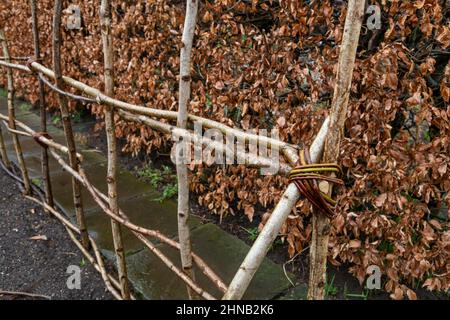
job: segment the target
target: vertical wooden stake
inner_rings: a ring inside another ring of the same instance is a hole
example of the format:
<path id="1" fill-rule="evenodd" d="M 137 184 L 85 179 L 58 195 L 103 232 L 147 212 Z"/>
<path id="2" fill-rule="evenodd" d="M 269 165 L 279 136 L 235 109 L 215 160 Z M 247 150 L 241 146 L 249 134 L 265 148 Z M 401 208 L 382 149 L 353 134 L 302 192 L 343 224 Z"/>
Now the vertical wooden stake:
<path id="1" fill-rule="evenodd" d="M 324 156 L 323 158 L 324 162 L 332 162 L 336 161 L 339 155 L 339 149 L 346 116 L 358 43 L 364 12 L 365 0 L 349 0 L 346 19 L 340 52 L 337 75 L 330 115 L 330 121 L 328 133 L 325 142 Z M 320 300 L 324 299 L 324 295 L 326 279 L 326 267 L 328 252 L 329 235 L 331 228 L 329 219 L 319 212 L 315 211 L 313 214 L 312 229 L 312 239 L 310 253 L 310 267 L 308 293 L 308 299 Z M 331 186 L 329 192 L 331 194 Z"/>
<path id="2" fill-rule="evenodd" d="M 111 4 L 109 0 L 101 0 L 100 15 L 101 30 L 103 47 L 104 63 L 104 71 L 105 93 L 107 96 L 114 97 L 114 71 L 113 38 L 111 32 L 112 15 L 111 14 Z M 119 215 L 116 175 L 117 177 L 117 158 L 114 113 L 111 107 L 106 106 L 105 111 L 105 122 L 107 138 L 108 156 L 107 181 L 108 189 L 109 207 L 114 214 Z M 119 279 L 121 287 L 121 292 L 123 299 L 130 300 L 130 293 L 128 284 L 126 263 L 122 237 L 121 225 L 111 219 L 112 232 L 118 268 Z"/>
<path id="3" fill-rule="evenodd" d="M 191 53 L 195 29 L 198 6 L 198 0 L 187 0 L 186 5 L 186 12 L 180 54 L 180 69 L 179 92 L 179 104 L 177 120 L 177 126 L 184 129 L 187 123 L 187 107 L 190 96 L 190 86 L 191 78 L 190 74 L 191 58 Z M 177 152 L 176 164 L 178 184 L 178 231 L 180 246 L 181 261 L 183 270 L 190 278 L 194 280 L 194 273 L 192 267 L 192 261 L 190 231 L 188 226 L 189 210 L 189 194 L 188 175 L 185 155 L 179 158 L 179 152 Z M 190 287 L 187 287 L 188 293 L 191 299 L 197 296 Z"/>
<path id="4" fill-rule="evenodd" d="M 31 187 L 29 178 L 26 166 L 24 159 L 22 150 L 18 135 L 16 133 L 12 133 L 12 137 L 14 146 L 18 161 L 19 168 L 20 168 L 24 185 L 24 194 L 27 195 L 31 194 Z M 7 86 L 8 94 L 7 99 L 8 103 L 9 129 L 16 129 L 15 119 L 14 100 L 14 89 L 13 74 L 12 69 L 8 67 L 7 70 Z M 3 29 L 0 29 L 0 40 L 2 44 L 4 59 L 5 57 L 5 62 L 11 63 L 9 51 L 7 42 L 5 34 Z"/>
<path id="5" fill-rule="evenodd" d="M 64 90 L 64 85 L 62 77 L 60 51 L 61 41 L 60 28 L 61 22 L 62 0 L 55 0 L 53 23 L 53 64 L 55 76 L 55 86 Z M 63 94 L 58 94 L 58 99 L 60 106 L 61 115 L 67 144 L 69 151 L 69 162 L 71 167 L 77 172 L 79 171 L 79 164 L 76 155 L 76 146 L 73 134 L 68 105 L 66 98 Z M 82 244 L 85 248 L 89 248 L 89 240 L 85 218 L 83 210 L 81 194 L 81 187 L 76 178 L 72 177 L 73 195 L 77 221 L 80 231 Z"/>
<path id="6" fill-rule="evenodd" d="M 3 136 L 3 133 L 1 127 L 1 123 L 0 125 L 0 153 L 1 159 L 5 167 L 9 170 L 11 169 L 11 165 L 7 152 Z"/>
<path id="7" fill-rule="evenodd" d="M 47 148 L 41 148 L 41 170 L 44 183 L 45 198 L 48 205 L 52 207 L 54 206 L 52 190 L 49 169 L 49 159 L 48 155 Z M 31 10 L 32 29 L 33 33 L 34 51 L 34 58 L 37 62 L 40 57 L 40 52 L 39 31 L 37 15 L 37 7 L 36 0 L 30 0 L 29 2 Z M 46 113 L 45 96 L 44 85 L 41 79 L 38 79 L 39 93 L 39 100 L 38 104 L 40 112 L 40 128 L 41 132 L 47 132 Z"/>

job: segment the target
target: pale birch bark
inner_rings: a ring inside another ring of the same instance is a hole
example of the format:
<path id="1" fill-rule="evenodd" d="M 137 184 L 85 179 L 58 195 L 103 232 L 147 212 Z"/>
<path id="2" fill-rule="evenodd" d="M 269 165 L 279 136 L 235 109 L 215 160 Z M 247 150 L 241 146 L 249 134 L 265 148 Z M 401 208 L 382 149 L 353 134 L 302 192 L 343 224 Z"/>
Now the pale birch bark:
<path id="1" fill-rule="evenodd" d="M 0 60 L 0 65 L 5 67 L 10 68 L 17 70 L 28 72 L 32 71 L 27 66 L 20 64 L 13 63 L 4 61 L 5 60 Z"/>
<path id="2" fill-rule="evenodd" d="M 248 287 L 253 277 L 259 268 L 272 244 L 278 235 L 283 224 L 300 197 L 300 193 L 295 185 L 291 183 L 288 186 L 264 227 L 245 258 L 234 277 L 228 289 L 223 298 L 225 300 L 232 300 L 241 299 Z M 320 159 L 328 129 L 328 119 L 326 119 L 310 148 L 310 154 L 312 162 L 316 162 Z M 291 161 L 296 162 L 293 156 Z"/>
<path id="3" fill-rule="evenodd" d="M 13 143 L 22 177 L 24 186 L 24 194 L 29 195 L 31 192 L 31 187 L 27 169 L 26 167 L 20 142 L 17 134 L 11 133 L 12 135 Z M 7 68 L 7 101 L 9 122 L 8 124 L 10 129 L 14 130 L 16 129 L 15 122 L 14 97 L 15 92 L 14 91 L 13 73 L 11 68 Z M 3 52 L 6 62 L 10 62 L 10 56 L 6 36 L 3 29 L 0 29 L 0 39 L 2 46 Z"/>
<path id="4" fill-rule="evenodd" d="M 60 53 L 61 39 L 60 30 L 62 6 L 62 0 L 55 0 L 53 22 L 53 64 L 55 79 L 55 87 L 63 88 Z M 65 136 L 68 148 L 70 152 L 69 157 L 69 162 L 72 168 L 77 172 L 79 166 L 76 154 L 76 146 L 74 138 L 67 100 L 65 96 L 61 94 L 58 94 L 58 101 L 60 106 L 61 116 L 63 124 Z M 82 203 L 80 183 L 76 179 L 72 177 L 73 196 L 76 216 L 78 225 L 81 233 L 81 240 L 84 247 L 89 249 L 89 238 Z"/>
<path id="5" fill-rule="evenodd" d="M 111 14 L 111 4 L 109 0 L 101 0 L 100 15 L 101 30 L 103 47 L 105 94 L 111 97 L 114 97 L 114 69 L 113 38 L 111 32 L 112 15 Z M 105 108 L 105 121 L 107 140 L 108 157 L 107 178 L 109 205 L 112 212 L 119 215 L 117 188 L 117 152 L 115 131 L 114 112 L 110 106 Z M 121 226 L 113 220 L 111 220 L 112 232 L 115 251 L 118 269 L 119 279 L 121 286 L 121 293 L 124 300 L 130 300 L 130 293 L 128 284 L 127 271 L 124 248 L 123 244 Z"/>
<path id="6" fill-rule="evenodd" d="M 44 185 L 45 198 L 48 205 L 54 207 L 52 191 L 49 168 L 48 159 L 48 150 L 45 148 L 41 148 L 41 169 Z M 31 16 L 33 37 L 34 49 L 34 58 L 36 61 L 40 59 L 40 47 L 39 34 L 37 6 L 36 0 L 30 0 L 29 2 L 31 10 Z M 40 113 L 40 128 L 41 132 L 47 132 L 46 113 L 45 95 L 44 86 L 42 80 L 38 79 L 39 92 L 39 96 L 38 105 Z"/>
<path id="7" fill-rule="evenodd" d="M 186 0 L 186 13 L 182 38 L 180 54 L 180 69 L 179 92 L 179 104 L 177 122 L 178 127 L 184 129 L 186 128 L 188 117 L 187 111 L 190 95 L 191 75 L 190 77 L 191 58 L 191 54 L 196 23 L 198 6 L 198 0 Z M 194 272 L 192 268 L 192 258 L 190 232 L 188 223 L 189 217 L 189 187 L 186 155 L 181 155 L 177 150 L 176 163 L 178 186 L 178 233 L 180 245 L 180 253 L 183 272 L 192 279 L 195 279 Z M 187 288 L 190 299 L 196 298 L 195 294 L 189 286 Z M 181 141 L 178 146 L 185 142 Z"/>
<path id="8" fill-rule="evenodd" d="M 330 121 L 328 133 L 325 142 L 323 162 L 334 162 L 338 159 L 339 153 L 340 141 L 343 134 L 344 124 L 346 117 L 348 104 L 357 49 L 364 11 L 365 0 L 349 0 L 342 42 L 340 52 L 337 75 L 330 114 Z M 310 250 L 310 266 L 308 292 L 308 299 L 313 300 L 320 300 L 324 299 L 325 286 L 326 282 L 326 268 L 328 252 L 329 235 L 331 230 L 330 220 L 323 214 L 315 210 L 313 214 L 312 225 L 312 238 Z M 332 189 L 329 185 L 329 192 L 331 195 Z"/>

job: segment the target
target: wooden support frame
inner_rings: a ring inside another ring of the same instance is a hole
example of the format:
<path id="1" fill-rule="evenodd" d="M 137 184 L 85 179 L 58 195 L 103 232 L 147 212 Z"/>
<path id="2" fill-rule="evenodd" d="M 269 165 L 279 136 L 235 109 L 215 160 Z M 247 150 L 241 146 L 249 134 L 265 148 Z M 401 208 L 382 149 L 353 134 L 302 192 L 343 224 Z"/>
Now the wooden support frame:
<path id="1" fill-rule="evenodd" d="M 183 271 L 177 270 L 144 236 L 155 236 L 160 239 L 165 239 L 166 243 L 172 243 L 158 232 L 142 228 L 129 222 L 115 205 L 114 193 L 115 187 L 113 183 L 109 183 L 108 196 L 103 195 L 90 184 L 82 169 L 78 167 L 78 158 L 73 141 L 73 136 L 68 116 L 67 99 L 70 95 L 63 94 L 63 84 L 70 86 L 95 99 L 100 104 L 106 106 L 105 114 L 108 118 L 109 137 L 113 128 L 114 114 L 113 110 L 117 110 L 118 115 L 129 121 L 134 121 L 148 125 L 154 129 L 174 135 L 192 135 L 186 128 L 187 121 L 197 121 L 208 128 L 215 128 L 225 133 L 232 133 L 247 142 L 264 141 L 271 147 L 282 151 L 288 162 L 279 172 L 288 172 L 298 161 L 298 147 L 273 139 L 249 134 L 214 121 L 187 114 L 187 108 L 190 92 L 190 58 L 198 4 L 198 0 L 188 1 L 187 5 L 180 57 L 180 91 L 178 112 L 148 108 L 113 99 L 113 77 L 107 72 L 112 71 L 112 60 L 108 60 L 112 45 L 108 33 L 104 33 L 105 75 L 105 93 L 71 78 L 62 76 L 59 51 L 60 41 L 59 28 L 61 20 L 61 0 L 55 0 L 53 43 L 53 71 L 34 61 L 30 61 L 27 67 L 11 63 L 8 54 L 4 53 L 5 61 L 0 61 L 0 65 L 6 67 L 9 72 L 13 68 L 24 71 L 41 73 L 47 77 L 55 79 L 55 86 L 59 98 L 68 148 L 59 148 L 69 154 L 69 165 L 55 153 L 56 148 L 50 152 L 73 177 L 75 205 L 81 207 L 81 200 L 78 193 L 80 185 L 84 185 L 107 215 L 116 222 L 132 230 L 140 240 L 186 283 L 191 297 L 196 295 L 209 299 L 214 298 L 197 286 L 191 270 L 193 260 L 200 265 L 200 259 L 191 251 L 189 232 L 187 225 L 189 193 L 187 187 L 187 166 L 177 164 L 177 174 L 179 182 L 179 226 L 180 244 L 171 244 L 180 250 Z M 352 75 L 364 8 L 364 0 L 350 0 L 349 4 L 339 62 L 337 79 L 330 118 L 326 119 L 309 150 L 312 162 L 319 162 L 324 151 L 326 161 L 333 161 L 338 157 L 340 139 L 345 118 L 349 97 Z M 205 264 L 203 270 L 224 293 L 223 299 L 238 299 L 242 297 L 284 222 L 299 198 L 300 194 L 294 184 L 290 184 L 287 188 L 268 221 L 240 267 L 228 288 Z M 323 291 L 327 252 L 328 237 L 319 230 L 330 223 L 315 212 L 313 217 L 313 237 L 309 299 L 323 299 Z M 90 241 L 86 231 L 81 208 L 79 232 L 82 236 L 82 247 L 85 252 Z M 178 121 L 176 127 L 153 119 L 155 117 Z M 112 178 L 115 163 L 114 159 L 109 159 L 108 176 Z M 269 159 L 262 157 L 256 157 L 256 166 L 263 167 Z M 191 136 L 204 145 L 215 142 L 195 135 Z M 122 282 L 120 282 L 122 297 L 126 297 Z M 110 1 L 102 0 L 103 11 Z M 104 277 L 108 287 L 111 284 L 108 277 Z M 105 28 L 105 15 L 100 18 Z M 18 131 L 11 127 L 10 131 L 17 135 Z M 48 146 L 53 142 L 47 140 Z M 110 151 L 115 149 L 108 145 Z M 17 123 L 13 118 L 12 125 Z"/>

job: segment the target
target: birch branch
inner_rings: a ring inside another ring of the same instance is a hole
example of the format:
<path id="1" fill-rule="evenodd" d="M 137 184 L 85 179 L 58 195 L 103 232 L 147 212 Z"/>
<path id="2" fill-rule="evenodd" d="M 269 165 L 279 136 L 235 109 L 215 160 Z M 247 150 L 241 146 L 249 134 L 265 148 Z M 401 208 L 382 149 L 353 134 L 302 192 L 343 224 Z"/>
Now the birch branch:
<path id="1" fill-rule="evenodd" d="M 49 168 L 48 157 L 48 153 L 46 148 L 41 148 L 41 170 L 44 183 L 45 196 L 47 204 L 52 207 L 54 206 L 52 189 Z M 29 2 L 31 10 L 31 16 L 33 37 L 34 51 L 34 58 L 36 61 L 40 60 L 40 49 L 37 7 L 36 0 L 30 0 Z M 40 132 L 47 132 L 46 110 L 45 97 L 44 85 L 42 80 L 38 78 L 38 82 L 39 96 L 38 105 L 40 113 Z"/>
<path id="2" fill-rule="evenodd" d="M 112 19 L 111 12 L 111 4 L 109 0 L 101 0 L 100 13 L 100 19 L 104 61 L 104 72 L 105 94 L 111 97 L 114 97 L 114 69 L 113 38 L 111 32 L 111 23 Z M 117 183 L 116 179 L 117 175 L 117 154 L 115 130 L 114 113 L 113 108 L 105 107 L 105 123 L 107 139 L 108 160 L 107 169 L 107 178 L 109 207 L 114 214 L 119 214 L 118 206 Z M 130 299 L 130 292 L 128 284 L 127 270 L 123 242 L 121 225 L 111 219 L 112 234 L 118 269 L 119 279 L 121 286 L 121 291 L 122 297 L 126 300 Z"/>
<path id="3" fill-rule="evenodd" d="M 178 127 L 152 119 L 142 115 L 136 115 L 123 111 L 119 111 L 118 115 L 125 120 L 134 122 L 144 124 L 151 128 L 160 132 L 166 133 L 172 136 L 183 137 L 191 142 L 200 144 L 205 147 L 208 146 L 220 153 L 225 154 L 227 147 L 219 141 L 216 141 L 203 136 L 200 136 L 187 130 L 178 128 Z M 241 159 L 245 159 L 245 165 L 249 167 L 262 168 L 268 168 L 273 166 L 273 159 L 253 154 L 253 153 L 246 154 L 238 150 L 235 155 Z M 282 174 L 286 174 L 291 170 L 291 166 L 285 163 L 279 162 L 278 173 Z"/>
<path id="4" fill-rule="evenodd" d="M 0 65 L 4 67 L 9 68 L 15 69 L 21 71 L 28 72 L 26 73 L 31 73 L 31 70 L 26 66 L 19 64 L 17 64 L 1 60 L 0 61 Z"/>
<path id="5" fill-rule="evenodd" d="M 61 22 L 62 0 L 55 0 L 53 22 L 53 58 L 53 62 L 55 85 L 58 88 L 63 88 L 60 53 L 61 39 L 60 28 Z M 69 162 L 72 168 L 76 171 L 78 170 L 78 163 L 76 155 L 76 148 L 69 111 L 68 104 L 66 98 L 63 94 L 58 94 L 58 99 L 60 106 L 61 115 L 64 131 L 69 152 Z M 74 178 L 72 178 L 73 196 L 77 221 L 81 233 L 81 237 L 83 245 L 86 249 L 89 248 L 89 240 L 85 218 L 83 210 L 80 183 Z"/>
<path id="6" fill-rule="evenodd" d="M 323 161 L 327 163 L 334 162 L 338 159 L 341 138 L 343 134 L 344 124 L 346 117 L 348 104 L 357 49 L 364 11 L 365 0 L 349 0 L 338 65 L 337 76 L 331 108 L 329 130 L 325 140 L 324 157 Z M 310 252 L 310 266 L 308 292 L 308 299 L 313 300 L 323 300 L 325 296 L 326 270 L 328 251 L 329 236 L 331 229 L 330 220 L 325 215 L 318 211 L 314 211 L 312 221 L 312 236 Z M 332 192 L 331 184 L 327 189 L 330 196 Z"/>
<path id="7" fill-rule="evenodd" d="M 47 146 L 55 149 L 63 153 L 67 154 L 71 153 L 67 147 L 57 143 L 50 139 L 38 134 L 33 130 L 23 123 L 17 120 L 15 120 L 15 125 L 23 130 L 29 136 L 33 137 L 41 143 Z M 77 153 L 76 155 L 78 159 L 79 163 L 83 161 L 83 158 L 81 154 Z M 8 116 L 4 115 L 0 113 L 0 119 L 3 120 L 8 120 Z"/>
<path id="8" fill-rule="evenodd" d="M 186 152 L 187 148 L 186 143 L 183 139 L 183 137 L 179 137 L 181 141 L 176 142 L 176 166 L 178 185 L 178 234 L 180 245 L 180 252 L 183 271 L 189 278 L 196 279 L 192 267 L 192 261 L 190 231 L 188 223 L 190 211 L 189 206 L 189 187 Z M 198 6 L 198 0 L 186 0 L 186 13 L 183 30 L 180 54 L 180 69 L 179 92 L 179 104 L 177 118 L 177 128 L 186 129 L 188 114 L 188 105 L 190 97 L 191 86 L 191 77 L 190 73 L 191 61 L 191 54 L 196 23 Z M 189 297 L 192 299 L 197 298 L 190 288 L 191 287 L 187 287 Z M 183 143 L 186 146 L 182 147 Z"/>
<path id="9" fill-rule="evenodd" d="M 17 134 L 13 133 L 12 134 L 13 143 L 19 166 L 22 176 L 24 187 L 24 194 L 29 195 L 31 192 L 31 187 L 29 178 L 28 173 L 24 159 L 21 145 Z M 14 90 L 14 86 L 12 68 L 7 68 L 7 99 L 8 115 L 8 119 L 9 129 L 16 130 L 15 121 L 14 98 L 15 91 Z M 7 40 L 3 29 L 0 29 L 0 40 L 2 47 L 4 56 L 7 62 L 10 62 L 9 58 L 10 56 Z"/>

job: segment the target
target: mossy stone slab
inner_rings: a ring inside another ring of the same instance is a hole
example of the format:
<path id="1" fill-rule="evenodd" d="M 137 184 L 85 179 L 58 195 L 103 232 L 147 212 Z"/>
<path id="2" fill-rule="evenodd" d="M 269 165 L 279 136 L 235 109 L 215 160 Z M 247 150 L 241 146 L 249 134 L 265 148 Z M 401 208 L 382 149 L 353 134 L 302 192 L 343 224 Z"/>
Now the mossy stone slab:
<path id="1" fill-rule="evenodd" d="M 206 261 L 209 266 L 215 270 L 225 283 L 229 284 L 249 250 L 249 246 L 235 236 L 229 234 L 213 224 L 206 224 L 194 230 L 191 235 L 193 250 Z M 148 250 L 144 250 L 127 257 L 129 277 L 135 288 L 147 299 L 188 299 L 185 284 L 156 257 Z M 282 268 L 266 258 L 257 272 L 244 296 L 244 299 L 271 299 L 291 286 L 284 274 Z M 220 298 L 222 294 L 215 287 L 202 273 L 199 269 L 195 267 L 195 276 L 201 286 L 216 297 Z M 180 268 L 180 262 L 179 252 L 165 245 L 160 245 L 159 249 L 164 253 Z"/>
<path id="2" fill-rule="evenodd" d="M 29 137 L 19 136 L 19 142 L 24 156 L 33 154 L 40 153 L 41 149 L 41 147 L 33 138 Z M 5 146 L 7 150 L 8 155 L 15 157 L 16 154 L 12 138 L 9 137 L 9 139 L 5 139 Z M 11 135 L 7 134 L 3 136 L 7 136 Z"/>
<path id="3" fill-rule="evenodd" d="M 71 176 L 66 172 L 61 172 L 51 176 L 54 196 L 55 200 L 68 216 L 74 216 L 75 213 L 72 194 Z M 122 169 L 117 175 L 118 195 L 120 199 L 124 199 L 154 192 L 150 185 L 137 180 L 132 174 Z M 106 194 L 107 188 L 106 178 L 107 166 L 107 162 L 96 163 L 91 165 L 86 161 L 84 167 L 89 181 L 102 192 Z M 97 205 L 87 190 L 83 186 L 82 191 L 82 196 L 83 206 L 85 210 L 89 210 L 97 208 Z"/>
<path id="4" fill-rule="evenodd" d="M 307 296 L 308 288 L 306 284 L 298 284 L 293 288 L 289 289 L 287 293 L 282 295 L 277 299 L 282 300 L 306 300 Z"/>
<path id="5" fill-rule="evenodd" d="M 24 159 L 28 170 L 29 176 L 29 177 L 33 179 L 36 178 L 40 178 L 42 177 L 41 160 L 41 154 L 39 153 L 34 153 L 36 154 L 31 154 L 24 156 Z M 49 170 L 50 174 L 57 174 L 61 172 L 62 172 L 61 166 L 59 164 L 50 154 L 49 157 Z"/>
<path id="6" fill-rule="evenodd" d="M 14 109 L 16 117 L 20 115 L 25 114 L 31 113 L 33 112 L 33 108 L 31 104 L 27 102 L 25 102 L 21 100 L 15 99 L 14 102 Z M 3 115 L 8 115 L 8 111 L 7 98 L 3 97 L 3 93 L 1 90 L 0 92 L 0 113 L 5 114 Z M 7 95 L 7 91 L 3 91 L 5 95 Z"/>
<path id="7" fill-rule="evenodd" d="M 168 200 L 161 202 L 153 200 L 161 195 L 156 193 L 150 195 L 119 201 L 119 207 L 125 213 L 132 223 L 150 229 L 157 230 L 169 237 L 173 238 L 177 236 L 177 204 L 172 200 Z M 114 247 L 111 230 L 111 220 L 101 209 L 93 211 L 86 212 L 86 218 L 89 231 L 101 249 L 112 251 Z M 122 233 L 125 251 L 127 252 L 135 252 L 145 247 L 141 241 L 136 238 L 131 231 L 126 228 L 122 228 Z M 199 218 L 191 217 L 189 224 L 193 229 L 201 224 Z M 160 242 L 155 238 L 149 239 L 155 243 Z"/>
<path id="8" fill-rule="evenodd" d="M 41 163 L 41 149 L 38 150 L 32 149 L 36 151 L 32 153 L 28 152 L 24 153 L 24 157 L 27 167 L 30 178 L 42 178 Z M 83 150 L 78 152 L 82 154 L 84 161 L 84 163 L 88 163 L 90 165 L 98 164 L 106 161 L 103 155 L 102 155 L 97 152 L 93 152 L 89 150 Z M 64 172 L 60 164 L 55 160 L 53 156 L 49 154 L 49 168 L 51 176 L 55 176 L 60 174 Z M 15 162 L 17 165 L 17 157 L 14 151 L 13 146 L 10 146 L 8 154 L 11 161 Z M 68 161 L 67 156 L 63 154 L 60 154 L 67 163 Z M 28 146 L 25 143 L 24 147 Z"/>
<path id="9" fill-rule="evenodd" d="M 29 127 L 35 131 L 40 131 L 40 118 L 38 115 L 31 112 L 23 113 L 19 113 L 19 115 L 16 111 L 16 119 L 21 122 L 25 124 Z"/>

